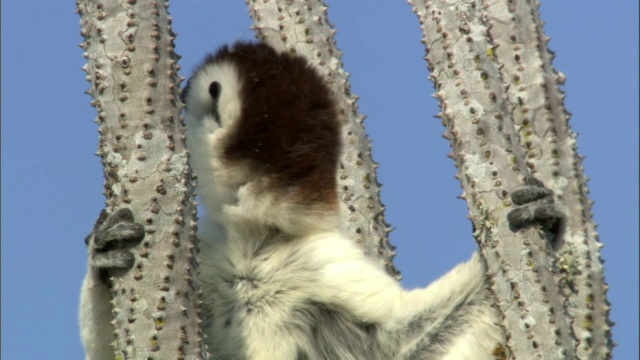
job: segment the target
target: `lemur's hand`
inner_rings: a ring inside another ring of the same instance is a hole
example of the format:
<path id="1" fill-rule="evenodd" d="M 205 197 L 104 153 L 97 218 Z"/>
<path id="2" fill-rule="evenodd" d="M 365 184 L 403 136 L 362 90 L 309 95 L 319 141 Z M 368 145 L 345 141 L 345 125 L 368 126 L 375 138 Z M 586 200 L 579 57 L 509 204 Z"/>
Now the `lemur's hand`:
<path id="1" fill-rule="evenodd" d="M 552 191 L 544 187 L 542 182 L 530 176 L 526 181 L 527 186 L 512 192 L 511 198 L 515 206 L 516 205 L 515 209 L 508 213 L 507 219 L 512 229 L 517 230 L 532 225 L 540 225 L 543 230 L 555 232 L 556 228 L 563 216 L 562 212 L 558 208 L 555 204 Z"/>
<path id="2" fill-rule="evenodd" d="M 89 246 L 90 262 L 91 266 L 105 272 L 110 275 L 112 271 L 128 271 L 134 264 L 135 260 L 135 256 L 129 249 L 141 242 L 145 235 L 144 226 L 138 223 L 134 223 L 133 214 L 129 208 L 122 208 L 114 212 L 111 216 L 107 216 L 105 209 L 102 211 L 91 233 L 85 239 L 85 243 Z"/>

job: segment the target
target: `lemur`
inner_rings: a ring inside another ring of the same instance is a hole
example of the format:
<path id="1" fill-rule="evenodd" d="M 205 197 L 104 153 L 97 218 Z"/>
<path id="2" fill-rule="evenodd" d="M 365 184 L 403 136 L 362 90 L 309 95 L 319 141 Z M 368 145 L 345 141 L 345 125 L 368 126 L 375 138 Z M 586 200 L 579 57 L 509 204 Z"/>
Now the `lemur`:
<path id="1" fill-rule="evenodd" d="M 303 57 L 277 51 L 265 43 L 239 42 L 210 54 L 192 75 L 183 93 L 187 141 L 192 167 L 198 178 L 198 193 L 207 211 L 199 218 L 199 282 L 203 298 L 202 314 L 207 347 L 215 360 L 323 360 L 494 359 L 494 348 L 505 341 L 489 288 L 486 265 L 478 253 L 424 289 L 406 290 L 340 229 L 336 177 L 341 150 L 341 128 L 335 100 L 325 80 Z M 83 287 L 81 310 L 82 335 L 89 359 L 113 359 L 108 283 L 111 271 L 131 269 L 135 260 L 131 246 L 144 237 L 144 226 L 135 222 L 131 210 L 123 208 L 100 218 L 88 240 L 90 273 L 100 272 L 103 282 L 91 288 Z M 507 217 L 515 229 L 560 218 L 549 191 L 534 181 L 511 195 L 517 207 Z"/>

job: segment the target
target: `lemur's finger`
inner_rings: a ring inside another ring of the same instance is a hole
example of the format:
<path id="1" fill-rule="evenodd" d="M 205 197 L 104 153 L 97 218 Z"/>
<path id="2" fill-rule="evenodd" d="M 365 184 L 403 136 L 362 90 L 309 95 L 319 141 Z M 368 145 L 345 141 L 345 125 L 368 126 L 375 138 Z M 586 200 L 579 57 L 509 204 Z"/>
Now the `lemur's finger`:
<path id="1" fill-rule="evenodd" d="M 92 256 L 90 261 L 92 266 L 96 268 L 104 270 L 119 269 L 126 270 L 130 269 L 133 265 L 135 261 L 135 256 L 128 250 L 121 249 L 119 250 L 115 250 L 105 253 L 97 253 Z"/>
<path id="2" fill-rule="evenodd" d="M 521 205 L 533 202 L 540 199 L 547 197 L 553 196 L 553 192 L 549 189 L 538 187 L 526 187 L 521 189 L 516 190 L 511 193 L 511 199 L 515 205 Z"/>
<path id="3" fill-rule="evenodd" d="M 129 245 L 134 245 L 140 242 L 145 237 L 144 225 L 136 223 L 121 222 L 103 230 L 95 234 L 94 243 L 95 248 L 99 250 L 105 250 L 105 248 L 114 248 L 123 247 Z"/>

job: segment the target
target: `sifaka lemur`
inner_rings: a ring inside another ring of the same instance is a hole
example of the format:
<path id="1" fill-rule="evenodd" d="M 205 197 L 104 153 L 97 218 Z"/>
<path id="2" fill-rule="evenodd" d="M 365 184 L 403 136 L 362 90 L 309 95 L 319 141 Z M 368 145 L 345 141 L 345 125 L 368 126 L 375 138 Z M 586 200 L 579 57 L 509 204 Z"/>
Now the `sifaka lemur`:
<path id="1" fill-rule="evenodd" d="M 198 278 L 203 298 L 202 313 L 207 346 L 214 359 L 237 360 L 286 360 L 495 359 L 494 348 L 505 341 L 494 306 L 483 259 L 476 254 L 424 289 L 406 290 L 340 230 L 336 172 L 340 161 L 342 131 L 335 100 L 323 77 L 302 57 L 278 51 L 263 43 L 238 42 L 209 55 L 194 73 L 182 95 L 186 108 L 186 134 L 192 168 L 198 176 L 198 193 L 207 211 L 199 219 L 200 269 Z M 102 283 L 82 287 L 81 319 L 82 335 L 89 359 L 113 359 L 109 282 L 110 270 L 128 270 L 136 260 L 130 248 L 144 237 L 144 227 L 134 221 L 134 215 L 126 208 L 114 212 L 110 217 L 102 216 L 87 241 L 90 255 L 88 277 L 98 272 Z M 507 217 L 515 229 L 560 218 L 551 193 L 537 181 L 529 180 L 528 186 L 511 194 L 516 207 Z"/>

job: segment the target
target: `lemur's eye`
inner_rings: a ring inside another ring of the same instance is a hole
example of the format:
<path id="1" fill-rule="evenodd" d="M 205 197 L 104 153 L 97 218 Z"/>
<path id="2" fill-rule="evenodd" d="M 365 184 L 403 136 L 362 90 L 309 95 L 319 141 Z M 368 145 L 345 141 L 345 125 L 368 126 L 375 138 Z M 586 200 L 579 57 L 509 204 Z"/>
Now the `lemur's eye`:
<path id="1" fill-rule="evenodd" d="M 211 97 L 215 100 L 216 100 L 219 98 L 221 91 L 221 86 L 218 81 L 214 81 L 210 83 L 209 88 L 208 90 Z"/>

